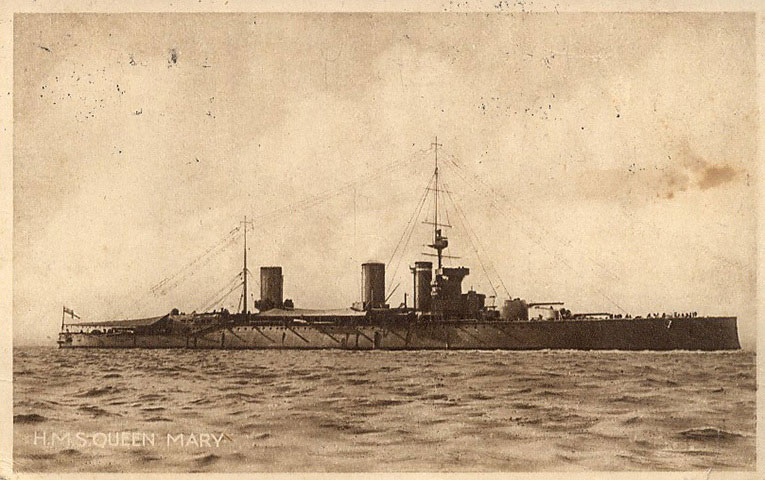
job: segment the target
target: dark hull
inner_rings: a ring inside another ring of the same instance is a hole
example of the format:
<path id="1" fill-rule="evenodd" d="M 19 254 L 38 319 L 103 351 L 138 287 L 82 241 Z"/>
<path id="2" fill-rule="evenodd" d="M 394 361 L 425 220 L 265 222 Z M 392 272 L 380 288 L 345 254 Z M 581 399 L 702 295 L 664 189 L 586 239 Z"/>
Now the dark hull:
<path id="1" fill-rule="evenodd" d="M 454 321 L 425 323 L 415 322 L 381 322 L 377 324 L 349 325 L 341 322 L 305 323 L 237 324 L 208 328 L 199 333 L 178 332 L 162 333 L 61 333 L 58 342 L 61 348 L 186 348 L 209 349 L 323 349 L 335 348 L 369 350 L 474 349 L 497 350 L 568 349 L 591 350 L 740 350 L 736 317 L 700 317 L 699 318 L 572 320 L 549 322 Z"/>

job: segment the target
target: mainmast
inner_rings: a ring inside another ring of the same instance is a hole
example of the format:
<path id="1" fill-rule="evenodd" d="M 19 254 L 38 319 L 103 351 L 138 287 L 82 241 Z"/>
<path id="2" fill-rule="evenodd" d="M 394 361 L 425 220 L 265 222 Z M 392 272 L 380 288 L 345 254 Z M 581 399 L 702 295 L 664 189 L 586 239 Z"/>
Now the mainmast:
<path id="1" fill-rule="evenodd" d="M 244 231 L 244 241 L 243 264 L 243 305 L 242 314 L 248 314 L 247 303 L 248 298 L 247 279 L 248 274 L 247 263 L 247 228 L 248 224 L 252 224 L 252 221 L 248 222 L 245 215 L 243 223 Z"/>
<path id="2" fill-rule="evenodd" d="M 436 135 L 434 144 L 435 150 L 435 161 L 434 178 L 435 176 L 434 185 L 435 206 L 434 217 L 434 243 L 438 236 L 439 229 L 438 228 L 438 146 L 437 137 Z M 440 250 L 439 251 L 439 268 L 441 267 L 441 263 Z"/>

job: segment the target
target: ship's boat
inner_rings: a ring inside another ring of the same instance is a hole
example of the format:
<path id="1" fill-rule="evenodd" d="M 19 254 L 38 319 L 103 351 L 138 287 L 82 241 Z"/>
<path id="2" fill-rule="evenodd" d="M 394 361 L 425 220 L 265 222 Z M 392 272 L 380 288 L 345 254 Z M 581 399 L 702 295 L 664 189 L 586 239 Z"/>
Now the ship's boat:
<path id="1" fill-rule="evenodd" d="M 439 222 L 439 195 L 450 195 L 439 183 L 438 141 L 434 142 L 435 168 L 422 198 L 433 195 L 434 214 L 431 222 L 433 239 L 427 246 L 434 261 L 417 260 L 410 268 L 412 276 L 411 305 L 405 293 L 402 305 L 393 308 L 387 303 L 392 293 L 386 291 L 386 267 L 385 263 L 369 262 L 361 265 L 362 299 L 346 309 L 323 310 L 296 308 L 292 299 L 284 299 L 282 267 L 276 266 L 260 267 L 260 299 L 255 302 L 256 313 L 248 309 L 247 228 L 252 222 L 242 222 L 244 243 L 243 268 L 236 278 L 242 281 L 233 286 L 242 289 L 239 312 L 233 314 L 224 308 L 210 312 L 185 314 L 176 309 L 165 315 L 141 319 L 94 322 L 81 322 L 72 310 L 64 307 L 58 345 L 62 348 L 127 348 L 324 349 L 328 348 L 378 350 L 425 349 L 526 349 L 717 350 L 740 349 L 736 317 L 704 317 L 694 313 L 650 314 L 643 317 L 603 312 L 573 313 L 560 302 L 530 302 L 508 296 L 499 307 L 487 301 L 487 296 L 471 289 L 464 291 L 462 282 L 471 272 L 466 266 L 444 266 L 449 240 L 443 232 L 452 225 Z M 162 281 L 156 288 L 167 287 Z"/>

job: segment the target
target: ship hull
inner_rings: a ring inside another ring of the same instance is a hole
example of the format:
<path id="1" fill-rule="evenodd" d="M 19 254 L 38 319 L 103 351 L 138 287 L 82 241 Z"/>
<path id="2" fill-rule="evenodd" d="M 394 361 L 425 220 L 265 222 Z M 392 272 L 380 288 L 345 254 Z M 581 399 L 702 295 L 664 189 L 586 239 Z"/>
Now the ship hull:
<path id="1" fill-rule="evenodd" d="M 424 323 L 410 322 L 358 325 L 349 325 L 328 323 L 314 324 L 229 325 L 207 330 L 199 334 L 185 332 L 169 333 L 114 333 L 102 334 L 61 332 L 58 343 L 61 348 L 179 348 L 202 349 L 335 349 L 370 350 L 478 349 L 493 350 L 575 349 L 584 350 L 730 350 L 740 349 L 736 317 L 697 317 L 697 318 L 574 320 L 550 322 L 453 321 Z"/>

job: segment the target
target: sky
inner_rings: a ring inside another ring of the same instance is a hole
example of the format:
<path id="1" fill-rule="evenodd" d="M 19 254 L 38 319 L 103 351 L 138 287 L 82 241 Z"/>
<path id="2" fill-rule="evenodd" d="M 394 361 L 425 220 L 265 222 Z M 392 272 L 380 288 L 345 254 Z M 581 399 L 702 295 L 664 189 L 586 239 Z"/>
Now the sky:
<path id="1" fill-rule="evenodd" d="M 432 234 L 422 221 L 432 218 L 432 204 L 426 202 L 410 235 L 407 227 L 432 173 L 438 136 L 443 213 L 449 212 L 450 263 L 472 269 L 463 285 L 504 299 L 510 296 L 535 301 L 564 301 L 572 311 L 611 311 L 615 313 L 682 312 L 738 316 L 742 344 L 754 349 L 756 317 L 756 179 L 757 117 L 755 17 L 749 14 L 496 13 L 264 14 L 19 14 L 14 18 L 14 343 L 54 345 L 64 304 L 89 321 L 167 314 L 174 306 L 183 311 L 199 310 L 242 269 L 242 238 L 234 229 L 245 216 L 255 219 L 247 238 L 251 291 L 257 299 L 260 265 L 282 265 L 285 294 L 299 307 L 344 307 L 359 299 L 360 263 L 386 261 L 391 304 L 398 305 L 412 288 L 407 266 L 420 259 Z M 220 304 L 236 310 L 239 294 L 236 290 Z M 173 288 L 151 290 L 166 277 Z"/>

